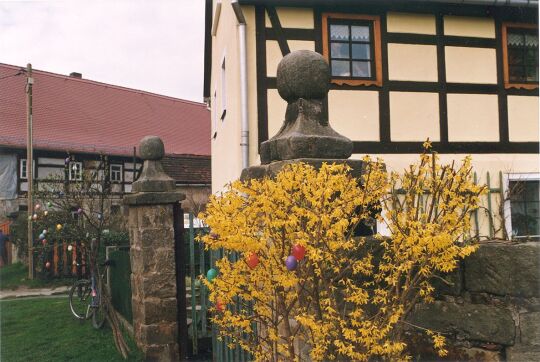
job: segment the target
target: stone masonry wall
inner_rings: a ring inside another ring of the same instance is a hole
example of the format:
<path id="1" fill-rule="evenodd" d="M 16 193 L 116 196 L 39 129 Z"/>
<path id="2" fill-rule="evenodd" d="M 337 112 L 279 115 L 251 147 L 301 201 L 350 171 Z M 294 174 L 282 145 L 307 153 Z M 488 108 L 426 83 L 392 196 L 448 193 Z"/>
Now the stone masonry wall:
<path id="1" fill-rule="evenodd" d="M 130 252 L 132 271 L 131 279 L 134 332 L 139 346 L 143 351 L 147 360 L 173 360 L 178 356 L 177 333 L 177 317 L 175 259 L 174 252 L 173 205 L 130 206 L 129 221 L 129 229 L 131 244 Z"/>
<path id="2" fill-rule="evenodd" d="M 447 336 L 450 348 L 448 359 L 459 360 L 492 361 L 506 360 L 511 361 L 540 361 L 540 242 L 521 243 L 499 242 L 489 242 L 481 245 L 477 252 L 462 262 L 458 271 L 445 278 L 452 282 L 452 286 L 439 283 L 437 301 L 432 304 L 418 306 L 410 319 L 411 323 L 437 331 L 442 332 Z M 429 358 L 426 354 L 426 350 L 417 349 L 418 355 L 422 355 L 422 359 Z"/>

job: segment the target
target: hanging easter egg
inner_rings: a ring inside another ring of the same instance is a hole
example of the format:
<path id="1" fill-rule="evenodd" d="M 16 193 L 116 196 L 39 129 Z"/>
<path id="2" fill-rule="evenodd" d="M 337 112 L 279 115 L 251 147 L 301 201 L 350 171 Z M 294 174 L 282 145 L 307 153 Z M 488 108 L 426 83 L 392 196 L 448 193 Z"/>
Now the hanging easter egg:
<path id="1" fill-rule="evenodd" d="M 77 214 L 80 214 L 78 215 L 82 214 L 83 210 L 82 208 L 78 208 L 77 210 Z"/>
<path id="2" fill-rule="evenodd" d="M 61 191 L 58 193 L 60 197 L 63 197 L 64 196 L 64 192 Z"/>
<path id="3" fill-rule="evenodd" d="M 291 256 L 288 256 L 285 262 L 286 266 L 289 271 L 295 270 L 297 268 L 297 264 L 298 264 L 297 260 L 293 255 L 289 255 Z"/>
<path id="4" fill-rule="evenodd" d="M 59 232 L 62 228 L 62 225 L 61 224 L 57 224 L 56 227 L 56 228 Z"/>
<path id="5" fill-rule="evenodd" d="M 68 251 L 72 251 L 73 247 L 71 244 L 69 245 L 68 245 L 67 249 Z"/>
<path id="6" fill-rule="evenodd" d="M 38 216 L 37 214 L 33 214 L 32 218 L 33 220 L 37 220 Z"/>
<path id="7" fill-rule="evenodd" d="M 40 241 L 41 240 L 45 239 L 45 234 L 41 233 L 39 236 Z"/>
<path id="8" fill-rule="evenodd" d="M 28 217 L 28 220 L 32 220 L 32 216 L 30 214 Z"/>
<path id="9" fill-rule="evenodd" d="M 225 306 L 221 299 L 222 298 L 218 298 L 216 302 L 216 308 L 219 312 L 223 312 L 225 308 Z"/>
<path id="10" fill-rule="evenodd" d="M 72 262 L 72 265 L 76 266 L 77 264 L 75 260 Z"/>
<path id="11" fill-rule="evenodd" d="M 51 265 L 51 264 L 48 260 L 45 265 L 46 268 L 49 269 Z"/>
<path id="12" fill-rule="evenodd" d="M 207 280 L 210 282 L 217 277 L 218 273 L 216 269 L 212 268 L 208 270 L 207 275 Z"/>
<path id="13" fill-rule="evenodd" d="M 97 216 L 98 220 L 101 220 L 102 218 L 102 214 L 98 214 Z"/>
<path id="14" fill-rule="evenodd" d="M 291 254 L 299 261 L 300 261 L 305 257 L 306 251 L 305 247 L 299 244 L 295 244 L 292 249 L 292 253 Z"/>
<path id="15" fill-rule="evenodd" d="M 253 269 L 258 265 L 259 261 L 259 259 L 256 253 L 250 253 L 248 256 L 246 261 L 249 268 Z"/>
<path id="16" fill-rule="evenodd" d="M 46 230 L 48 229 L 44 229 L 42 232 L 43 235 L 46 235 L 48 231 Z"/>
<path id="17" fill-rule="evenodd" d="M 49 207 L 49 209 L 52 205 L 53 204 L 49 201 L 48 203 L 47 201 L 47 207 Z"/>
<path id="18" fill-rule="evenodd" d="M 44 246 L 47 244 L 47 240 L 45 239 L 44 240 L 43 238 L 42 243 Z"/>
<path id="19" fill-rule="evenodd" d="M 47 216 L 48 215 L 48 211 L 46 211 L 48 210 L 44 211 L 44 216 Z"/>
<path id="20" fill-rule="evenodd" d="M 78 167 L 77 168 L 77 164 L 75 164 L 72 166 L 72 170 L 75 171 L 77 171 Z"/>
<path id="21" fill-rule="evenodd" d="M 40 204 L 36 204 L 34 207 L 34 208 L 36 211 L 40 209 L 41 208 Z"/>
<path id="22" fill-rule="evenodd" d="M 69 164 L 70 160 L 70 157 L 66 157 L 65 160 L 64 159 L 66 165 Z"/>

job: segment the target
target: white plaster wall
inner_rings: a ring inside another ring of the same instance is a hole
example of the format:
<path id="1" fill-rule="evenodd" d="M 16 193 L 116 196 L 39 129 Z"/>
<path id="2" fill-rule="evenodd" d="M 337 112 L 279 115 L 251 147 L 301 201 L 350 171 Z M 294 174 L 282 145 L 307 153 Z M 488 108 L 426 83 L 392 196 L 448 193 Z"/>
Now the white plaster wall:
<path id="1" fill-rule="evenodd" d="M 455 16 L 444 16 L 444 34 L 454 36 L 478 37 L 485 38 L 495 38 L 495 26 L 494 19 L 486 17 L 487 18 Z"/>
<path id="2" fill-rule="evenodd" d="M 493 84 L 497 84 L 497 74 L 496 53 L 496 49 L 481 48 L 463 47 L 445 46 L 446 77 L 447 82 L 470 83 Z"/>
<path id="3" fill-rule="evenodd" d="M 447 94 L 448 120 L 448 137 L 450 142 L 455 141 L 475 141 L 479 142 L 486 141 L 499 141 L 499 129 L 498 100 L 497 95 L 473 94 Z"/>
<path id="4" fill-rule="evenodd" d="M 416 81 L 425 81 L 436 82 L 438 79 L 437 64 L 437 47 L 432 45 L 396 44 L 388 43 L 388 62 L 389 80 Z"/>
<path id="5" fill-rule="evenodd" d="M 390 117 L 391 141 L 424 141 L 428 138 L 433 141 L 440 140 L 438 93 L 413 92 L 390 92 Z"/>
<path id="6" fill-rule="evenodd" d="M 314 19 L 313 10 L 310 8 L 298 8 L 280 7 L 276 7 L 276 11 L 282 28 L 290 28 L 313 29 L 314 27 Z M 271 23 L 269 18 L 267 14 L 265 14 L 266 19 L 265 22 L 267 27 L 271 27 Z"/>
<path id="7" fill-rule="evenodd" d="M 331 127 L 338 132 L 354 141 L 377 141 L 380 139 L 379 128 L 379 91 L 369 91 L 331 90 L 328 97 L 329 119 Z"/>
<path id="8" fill-rule="evenodd" d="M 436 35 L 435 17 L 434 15 L 426 14 L 388 12 L 387 15 L 387 32 L 406 33 L 411 33 L 432 35 Z"/>
<path id="9" fill-rule="evenodd" d="M 266 43 L 267 71 L 267 75 L 270 77 L 275 77 L 277 73 L 277 67 L 279 63 L 283 57 L 277 41 L 268 40 Z M 309 41 L 289 40 L 288 43 L 291 52 L 299 50 L 308 50 L 315 51 L 315 44 L 313 41 Z"/>
<path id="10" fill-rule="evenodd" d="M 538 96 L 508 96 L 507 100 L 508 108 L 509 138 L 510 141 L 519 142 L 539 142 L 539 100 Z"/>

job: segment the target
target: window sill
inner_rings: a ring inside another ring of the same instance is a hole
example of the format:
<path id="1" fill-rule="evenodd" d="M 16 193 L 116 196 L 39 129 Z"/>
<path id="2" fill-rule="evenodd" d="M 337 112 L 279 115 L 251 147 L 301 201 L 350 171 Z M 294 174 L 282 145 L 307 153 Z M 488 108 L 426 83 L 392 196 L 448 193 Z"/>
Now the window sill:
<path id="1" fill-rule="evenodd" d="M 539 84 L 535 84 L 519 83 L 505 83 L 504 85 L 505 89 L 523 89 L 532 90 L 537 89 L 539 88 Z"/>
<path id="2" fill-rule="evenodd" d="M 354 79 L 342 79 L 334 78 L 336 79 L 331 79 L 331 83 L 333 84 L 340 85 L 363 86 L 374 86 L 381 87 L 382 85 L 382 81 L 380 80 L 376 80 Z"/>

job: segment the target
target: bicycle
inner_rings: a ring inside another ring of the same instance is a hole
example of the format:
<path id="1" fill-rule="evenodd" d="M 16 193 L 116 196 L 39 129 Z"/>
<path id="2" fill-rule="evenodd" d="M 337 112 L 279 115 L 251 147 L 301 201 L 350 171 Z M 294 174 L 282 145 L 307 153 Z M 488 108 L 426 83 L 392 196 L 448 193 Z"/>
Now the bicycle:
<path id="1" fill-rule="evenodd" d="M 113 264 L 109 259 L 99 266 L 104 267 L 102 274 L 97 273 L 100 278 L 96 278 L 95 272 L 91 270 L 91 275 L 90 279 L 81 279 L 76 281 L 71 288 L 69 294 L 69 303 L 72 314 L 79 320 L 87 320 L 92 318 L 92 324 L 95 329 L 99 329 L 103 327 L 108 312 L 103 289 L 104 282 L 107 268 Z"/>

